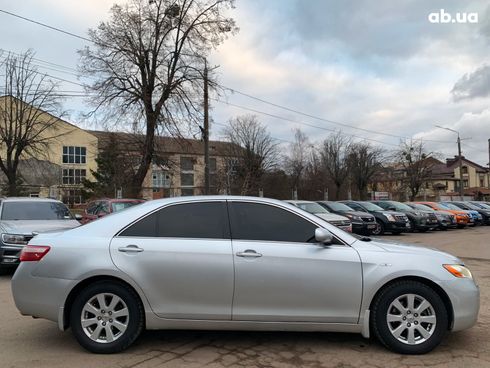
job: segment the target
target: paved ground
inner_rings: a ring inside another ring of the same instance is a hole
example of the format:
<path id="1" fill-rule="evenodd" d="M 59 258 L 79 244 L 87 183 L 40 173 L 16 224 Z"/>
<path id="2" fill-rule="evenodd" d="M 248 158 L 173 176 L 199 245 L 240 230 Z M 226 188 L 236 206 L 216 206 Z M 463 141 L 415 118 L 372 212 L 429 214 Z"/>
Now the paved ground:
<path id="1" fill-rule="evenodd" d="M 343 367 L 410 367 L 419 366 L 444 367 L 490 367 L 490 227 L 425 234 L 410 234 L 398 236 L 385 236 L 386 239 L 424 244 L 451 252 L 463 258 L 473 271 L 481 287 L 482 300 L 479 321 L 475 327 L 466 331 L 450 334 L 438 349 L 424 356 L 401 356 L 387 351 L 376 342 L 363 339 L 360 335 L 320 333 L 255 333 L 233 332 L 146 332 L 129 351 L 117 355 L 101 356 L 87 353 L 78 346 L 70 332 L 60 332 L 54 323 L 20 316 L 14 307 L 10 292 L 10 276 L 0 276 L 0 367 L 44 367 L 48 368 L 67 367 L 99 368 L 190 367 Z"/>

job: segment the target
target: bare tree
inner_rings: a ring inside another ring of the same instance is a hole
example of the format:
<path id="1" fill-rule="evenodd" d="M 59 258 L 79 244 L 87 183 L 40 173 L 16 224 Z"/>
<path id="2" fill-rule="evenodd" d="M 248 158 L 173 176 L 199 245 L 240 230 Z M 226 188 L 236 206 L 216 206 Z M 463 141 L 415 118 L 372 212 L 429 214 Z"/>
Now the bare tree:
<path id="1" fill-rule="evenodd" d="M 349 177 L 349 156 L 351 143 L 350 139 L 346 137 L 339 132 L 329 136 L 323 143 L 321 150 L 322 163 L 328 176 L 333 182 L 336 188 L 335 199 L 340 199 L 341 188 Z"/>
<path id="2" fill-rule="evenodd" d="M 434 162 L 434 153 L 427 150 L 423 141 L 405 141 L 400 143 L 400 147 L 394 154 L 396 162 L 399 164 L 402 171 L 402 175 L 401 180 L 404 187 L 408 189 L 409 195 L 411 201 L 415 200 L 423 185 L 430 179 Z"/>
<path id="3" fill-rule="evenodd" d="M 367 143 L 354 143 L 350 145 L 349 160 L 349 171 L 352 181 L 358 192 L 360 200 L 367 200 L 367 188 L 372 179 L 378 173 L 382 166 L 382 162 L 384 151 L 378 147 L 374 147 Z"/>
<path id="4" fill-rule="evenodd" d="M 293 143 L 290 144 L 289 150 L 284 160 L 284 165 L 286 173 L 288 174 L 292 185 L 293 190 L 297 191 L 300 184 L 308 162 L 310 149 L 310 144 L 308 138 L 300 129 L 296 129 L 294 134 L 295 138 Z"/>
<path id="5" fill-rule="evenodd" d="M 32 158 L 41 159 L 46 156 L 45 154 L 48 143 L 60 135 L 57 131 L 56 124 L 60 115 L 60 95 L 56 93 L 56 85 L 43 74 L 39 73 L 33 63 L 34 52 L 30 50 L 22 54 L 8 54 L 0 65 L 3 70 L 4 78 L 3 92 L 4 96 L 0 98 L 0 168 L 7 180 L 6 188 L 9 196 L 14 196 L 21 192 L 19 186 L 21 182 L 18 171 L 20 161 Z"/>
<path id="6" fill-rule="evenodd" d="M 239 180 L 241 189 L 240 190 L 240 195 L 253 194 L 257 194 L 261 184 L 261 180 L 265 172 L 276 167 L 278 160 L 278 147 L 264 126 L 262 126 L 255 115 L 243 115 L 229 121 L 229 125 L 224 131 L 225 139 L 232 143 L 229 148 L 228 156 L 235 158 L 234 169 L 233 167 L 234 176 Z"/>
<path id="7" fill-rule="evenodd" d="M 130 0 L 128 4 L 112 6 L 110 20 L 99 24 L 98 28 L 89 30 L 89 36 L 95 45 L 79 51 L 81 57 L 80 70 L 84 76 L 95 78 L 95 82 L 87 85 L 87 90 L 94 95 L 90 100 L 95 107 L 95 112 L 104 107 L 113 116 L 128 119 L 137 126 L 140 121 L 145 137 L 139 168 L 133 178 L 133 187 L 140 189 L 155 153 L 154 142 L 156 133 L 159 129 L 171 129 L 183 120 L 196 122 L 201 115 L 201 99 L 206 55 L 223 41 L 228 33 L 238 31 L 234 20 L 226 16 L 227 10 L 234 7 L 234 0 Z"/>

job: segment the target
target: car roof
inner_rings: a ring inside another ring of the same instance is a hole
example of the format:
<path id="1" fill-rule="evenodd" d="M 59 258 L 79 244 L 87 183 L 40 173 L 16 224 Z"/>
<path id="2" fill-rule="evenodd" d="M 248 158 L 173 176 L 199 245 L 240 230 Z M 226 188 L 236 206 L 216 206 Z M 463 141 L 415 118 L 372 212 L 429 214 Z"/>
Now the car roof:
<path id="1" fill-rule="evenodd" d="M 49 198 L 29 197 L 5 197 L 0 199 L 3 202 L 52 202 L 63 203 L 60 201 L 55 199 Z"/>

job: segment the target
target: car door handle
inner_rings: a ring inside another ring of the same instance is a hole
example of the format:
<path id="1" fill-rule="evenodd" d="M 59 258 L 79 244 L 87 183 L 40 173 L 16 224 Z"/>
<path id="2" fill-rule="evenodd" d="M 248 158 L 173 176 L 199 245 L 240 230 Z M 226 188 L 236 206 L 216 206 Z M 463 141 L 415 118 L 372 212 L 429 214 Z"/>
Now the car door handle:
<path id="1" fill-rule="evenodd" d="M 262 254 L 260 253 L 258 253 L 254 250 L 248 249 L 243 252 L 238 252 L 237 251 L 236 256 L 241 257 L 246 257 L 255 258 L 262 257 Z"/>
<path id="2" fill-rule="evenodd" d="M 118 250 L 120 252 L 126 253 L 130 253 L 134 252 L 136 253 L 143 252 L 144 250 L 144 249 L 139 247 L 136 245 L 130 245 L 123 247 L 119 247 Z"/>

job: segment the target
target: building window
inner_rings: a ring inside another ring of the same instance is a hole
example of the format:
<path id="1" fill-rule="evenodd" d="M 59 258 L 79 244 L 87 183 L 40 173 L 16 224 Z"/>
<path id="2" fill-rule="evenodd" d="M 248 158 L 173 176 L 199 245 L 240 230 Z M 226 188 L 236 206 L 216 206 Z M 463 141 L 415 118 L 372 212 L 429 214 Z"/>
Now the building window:
<path id="1" fill-rule="evenodd" d="M 162 170 L 157 170 L 159 171 L 153 171 L 153 188 L 170 188 L 171 186 L 171 178 L 170 174 L 166 171 Z"/>
<path id="2" fill-rule="evenodd" d="M 78 204 L 82 204 L 83 202 L 83 198 L 80 189 L 69 189 L 71 190 L 66 190 L 63 195 L 62 201 L 66 204 L 73 205 Z"/>
<path id="3" fill-rule="evenodd" d="M 462 166 L 462 173 L 463 175 L 467 175 L 468 173 L 468 167 L 466 166 Z"/>
<path id="4" fill-rule="evenodd" d="M 181 191 L 181 196 L 194 196 L 194 188 L 182 188 Z"/>
<path id="5" fill-rule="evenodd" d="M 180 159 L 180 163 L 181 171 L 193 171 L 194 169 L 194 163 L 195 161 L 193 157 L 181 157 Z"/>
<path id="6" fill-rule="evenodd" d="M 86 162 L 86 147 L 70 146 L 63 146 L 63 153 L 62 162 L 65 164 L 85 164 Z"/>
<path id="7" fill-rule="evenodd" d="M 464 188 L 468 188 L 469 184 L 468 180 L 463 180 L 463 186 Z"/>
<path id="8" fill-rule="evenodd" d="M 181 186 L 194 186 L 194 174 L 192 173 L 181 173 Z"/>
<path id="9" fill-rule="evenodd" d="M 86 170 L 84 169 L 63 169 L 62 172 L 62 183 L 66 185 L 77 185 L 82 183 L 82 182 L 86 177 Z"/>

